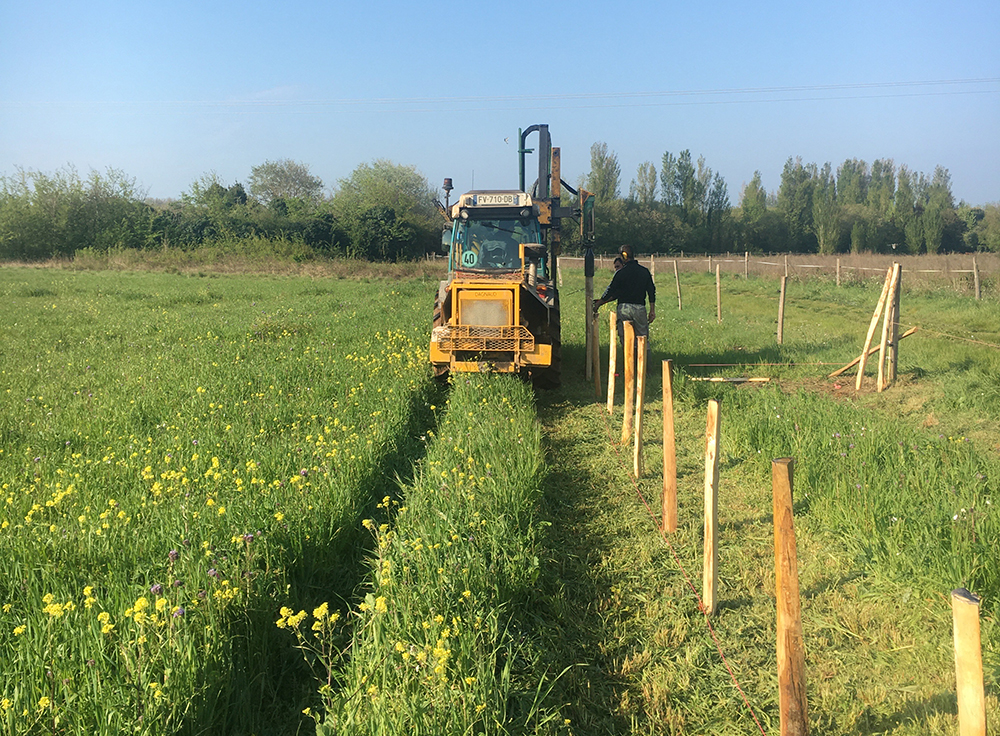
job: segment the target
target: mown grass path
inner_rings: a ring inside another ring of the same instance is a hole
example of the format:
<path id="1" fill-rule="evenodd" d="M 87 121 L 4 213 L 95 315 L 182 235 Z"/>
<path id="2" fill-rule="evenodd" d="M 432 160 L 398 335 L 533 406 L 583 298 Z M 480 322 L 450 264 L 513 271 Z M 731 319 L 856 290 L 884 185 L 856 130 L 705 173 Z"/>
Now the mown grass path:
<path id="1" fill-rule="evenodd" d="M 663 324 L 670 339 L 655 345 L 647 393 L 646 478 L 631 480 L 631 447 L 620 447 L 621 401 L 610 420 L 588 384 L 571 369 L 560 394 L 538 396 L 550 471 L 545 485 L 544 512 L 550 523 L 535 615 L 539 641 L 553 674 L 568 668 L 551 693 L 576 734 L 745 734 L 778 732 L 770 454 L 797 458 L 796 518 L 811 727 L 815 734 L 955 734 L 957 729 L 949 590 L 962 584 L 963 570 L 904 568 L 888 548 L 917 552 L 919 545 L 893 547 L 896 531 L 861 533 L 868 518 L 880 530 L 888 506 L 874 510 L 867 505 L 882 494 L 914 520 L 932 510 L 915 495 L 961 465 L 967 443 L 957 432 L 996 421 L 990 410 L 977 416 L 944 411 L 938 389 L 927 379 L 916 397 L 923 365 L 943 365 L 926 343 L 904 354 L 909 361 L 899 394 L 849 400 L 818 396 L 804 369 L 777 368 L 781 388 L 710 387 L 681 379 L 675 399 L 679 477 L 680 529 L 671 539 L 676 559 L 638 495 L 643 494 L 658 516 L 661 481 L 660 359 L 678 356 L 682 365 L 716 355 L 754 361 L 821 359 L 854 343 L 831 330 L 813 346 L 767 348 L 768 319 L 753 292 L 729 305 L 740 316 L 726 328 L 709 326 L 709 305 L 686 305 L 684 314 L 665 312 Z M 722 399 L 722 476 L 720 496 L 720 606 L 712 621 L 720 646 L 761 727 L 733 682 L 680 566 L 700 593 L 705 405 L 709 396 Z M 984 608 L 983 624 L 989 721 L 998 719 L 994 609 Z M 995 461 L 986 447 L 957 476 L 979 473 L 988 498 Z M 869 495 L 847 493 L 898 471 L 901 480 Z M 827 323 L 812 299 L 793 318 Z M 970 373 L 987 373 L 996 368 L 988 359 L 970 363 Z M 915 443 L 910 454 L 889 452 L 897 439 Z M 937 409 L 940 423 L 928 429 L 925 417 Z M 847 468 L 856 444 L 867 453 Z M 582 349 L 568 339 L 568 362 Z M 567 332 L 582 331 L 569 316 Z"/>

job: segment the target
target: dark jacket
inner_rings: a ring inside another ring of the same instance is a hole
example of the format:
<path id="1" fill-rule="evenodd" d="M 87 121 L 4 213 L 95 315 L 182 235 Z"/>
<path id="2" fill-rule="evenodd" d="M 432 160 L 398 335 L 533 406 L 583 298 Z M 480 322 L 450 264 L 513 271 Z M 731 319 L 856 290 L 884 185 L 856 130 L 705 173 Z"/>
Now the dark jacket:
<path id="1" fill-rule="evenodd" d="M 655 303 L 655 286 L 650 271 L 635 260 L 631 259 L 626 261 L 623 267 L 615 273 L 613 279 L 600 299 L 603 303 L 615 300 L 619 303 L 634 304 L 644 306 L 647 295 L 651 305 Z"/>

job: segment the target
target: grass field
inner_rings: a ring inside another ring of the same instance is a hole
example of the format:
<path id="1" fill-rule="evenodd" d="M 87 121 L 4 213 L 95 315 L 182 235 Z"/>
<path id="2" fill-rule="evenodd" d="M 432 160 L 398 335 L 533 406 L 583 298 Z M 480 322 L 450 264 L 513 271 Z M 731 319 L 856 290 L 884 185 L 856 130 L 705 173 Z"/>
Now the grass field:
<path id="1" fill-rule="evenodd" d="M 1000 308 L 942 291 L 903 292 L 902 323 L 923 328 L 901 345 L 900 382 L 882 395 L 822 376 L 858 353 L 881 282 L 838 288 L 823 280 L 790 283 L 783 346 L 775 345 L 776 281 L 725 279 L 723 324 L 716 324 L 714 277 L 685 273 L 683 312 L 671 305 L 672 285 L 663 280 L 653 336 L 645 478 L 632 482 L 630 450 L 616 446 L 622 408 L 609 420 L 583 378 L 582 275 L 568 269 L 563 290 L 565 387 L 536 397 L 516 380 L 473 377 L 447 389 L 434 385 L 424 360 L 435 276 L 341 271 L 338 278 L 9 269 L 0 270 L 5 340 L 0 348 L 0 481 L 6 502 L 0 514 L 0 647 L 5 668 L 0 720 L 5 733 L 376 733 L 409 729 L 416 733 L 745 733 L 777 731 L 769 460 L 786 454 L 796 458 L 796 509 L 811 726 L 819 734 L 957 734 L 948 591 L 963 585 L 981 594 L 989 721 L 997 724 L 1000 525 L 995 514 L 1000 468 L 1000 349 Z M 745 702 L 720 656 L 681 569 L 699 586 L 704 409 L 709 397 L 723 400 L 720 607 L 712 623 Z M 681 527 L 667 544 L 638 494 L 656 510 L 659 496 L 659 360 L 675 360 Z M 688 380 L 710 374 L 771 376 L 767 387 L 718 386 Z"/>

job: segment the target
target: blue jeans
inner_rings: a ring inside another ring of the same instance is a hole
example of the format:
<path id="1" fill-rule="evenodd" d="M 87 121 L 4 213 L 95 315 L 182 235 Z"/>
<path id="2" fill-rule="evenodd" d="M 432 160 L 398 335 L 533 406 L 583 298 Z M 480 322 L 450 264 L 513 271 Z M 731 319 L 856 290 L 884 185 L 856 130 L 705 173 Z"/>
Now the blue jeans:
<path id="1" fill-rule="evenodd" d="M 632 321 L 634 332 L 636 336 L 646 336 L 648 345 L 649 325 L 646 307 L 642 305 L 623 303 L 617 304 L 617 326 L 620 344 L 624 344 L 624 321 Z"/>

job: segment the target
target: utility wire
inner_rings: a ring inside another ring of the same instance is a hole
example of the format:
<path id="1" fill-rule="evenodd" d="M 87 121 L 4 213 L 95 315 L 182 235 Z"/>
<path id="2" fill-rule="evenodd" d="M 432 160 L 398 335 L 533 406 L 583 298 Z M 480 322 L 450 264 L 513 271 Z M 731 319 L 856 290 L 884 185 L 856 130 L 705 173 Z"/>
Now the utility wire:
<path id="1" fill-rule="evenodd" d="M 935 92 L 931 88 L 951 88 L 1000 84 L 1000 77 L 847 84 L 782 86 L 663 91 L 437 97 L 383 97 L 298 100 L 159 100 L 114 101 L 89 100 L 11 101 L 0 102 L 5 107 L 85 106 L 124 107 L 240 108 L 250 111 L 268 111 L 276 109 L 300 108 L 300 112 L 317 112 L 329 108 L 374 106 L 385 112 L 477 111 L 503 109 L 516 105 L 545 103 L 544 108 L 569 107 L 580 109 L 597 108 L 735 104 L 816 101 L 972 94 L 999 94 L 1000 86 L 989 89 L 953 89 Z M 805 92 L 822 93 L 847 91 L 875 93 L 868 94 L 777 97 L 757 97 L 763 95 L 793 95 Z M 926 89 L 918 92 L 897 92 L 905 89 Z M 687 102 L 683 98 L 720 98 L 724 99 L 698 99 Z M 566 104 L 571 103 L 595 103 L 600 101 L 604 104 Z M 383 106 L 398 106 L 394 111 Z"/>

